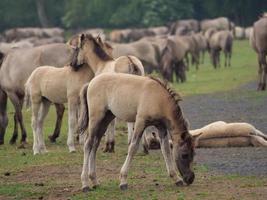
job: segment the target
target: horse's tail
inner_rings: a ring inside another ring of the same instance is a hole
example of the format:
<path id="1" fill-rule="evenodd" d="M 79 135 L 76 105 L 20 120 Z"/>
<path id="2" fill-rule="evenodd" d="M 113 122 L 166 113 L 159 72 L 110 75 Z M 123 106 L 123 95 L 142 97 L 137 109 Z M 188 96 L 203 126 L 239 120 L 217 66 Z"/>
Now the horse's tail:
<path id="1" fill-rule="evenodd" d="M 5 57 L 5 54 L 4 53 L 0 51 L 0 69 L 1 67 Z"/>
<path id="2" fill-rule="evenodd" d="M 28 82 L 26 82 L 25 87 L 25 91 L 24 102 L 26 109 L 29 109 L 31 105 L 31 101 L 30 94 L 31 94 L 30 89 L 30 84 L 29 86 Z"/>
<path id="3" fill-rule="evenodd" d="M 142 64 L 140 60 L 140 62 L 136 61 L 138 62 L 135 62 L 137 58 L 136 59 L 132 59 L 136 57 L 134 57 L 132 58 L 131 56 L 127 55 L 127 57 L 130 63 L 130 66 L 128 67 L 132 68 L 130 70 L 131 74 L 140 75 L 140 76 L 144 76 L 144 69 Z"/>
<path id="4" fill-rule="evenodd" d="M 78 135 L 82 135 L 86 130 L 88 126 L 89 117 L 88 116 L 88 109 L 87 94 L 87 90 L 89 83 L 86 83 L 82 88 L 80 92 L 80 110 L 78 122 L 77 131 Z"/>
<path id="5" fill-rule="evenodd" d="M 231 35 L 227 35 L 226 42 L 226 48 L 227 52 L 231 53 L 232 51 L 232 45 L 233 41 L 231 40 L 233 40 Z"/>

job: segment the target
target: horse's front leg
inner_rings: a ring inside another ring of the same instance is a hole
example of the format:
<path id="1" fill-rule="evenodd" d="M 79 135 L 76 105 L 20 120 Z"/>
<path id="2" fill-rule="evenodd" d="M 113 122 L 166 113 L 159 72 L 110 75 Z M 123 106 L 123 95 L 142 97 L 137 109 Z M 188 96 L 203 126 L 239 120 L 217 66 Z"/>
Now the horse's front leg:
<path id="1" fill-rule="evenodd" d="M 63 117 L 65 108 L 63 104 L 55 104 L 57 117 L 55 128 L 53 134 L 49 136 L 50 141 L 53 143 L 55 143 L 57 138 L 59 137 L 61 128 L 62 122 Z"/>
<path id="2" fill-rule="evenodd" d="M 162 153 L 164 158 L 167 170 L 167 171 L 169 175 L 174 181 L 177 186 L 179 186 L 183 185 L 183 180 L 177 175 L 177 171 L 175 165 L 175 163 L 173 159 L 172 152 L 170 146 L 169 139 L 168 139 L 166 130 L 160 129 L 159 130 L 160 144 Z"/>
<path id="3" fill-rule="evenodd" d="M 107 152 L 112 153 L 114 152 L 115 140 L 115 118 L 109 125 L 106 132 L 106 138 L 105 136 L 106 141 L 105 143 L 105 147 L 103 151 L 103 152 Z"/>
<path id="4" fill-rule="evenodd" d="M 74 143 L 74 137 L 75 127 L 77 123 L 77 116 L 78 108 L 78 104 L 76 99 L 70 99 L 68 102 L 68 134 L 67 143 L 69 150 L 69 152 L 74 152 L 76 151 Z"/>
<path id="5" fill-rule="evenodd" d="M 133 135 L 134 127 L 134 123 L 129 123 L 128 121 L 127 125 L 128 131 L 128 146 L 131 142 L 131 140 Z"/>
<path id="6" fill-rule="evenodd" d="M 141 138 L 145 127 L 144 121 L 142 120 L 137 120 L 135 124 L 134 132 L 132 138 L 131 137 L 131 142 L 128 149 L 128 153 L 125 161 L 121 169 L 120 174 L 120 188 L 121 190 L 125 190 L 128 188 L 127 179 L 128 171 L 133 157 L 136 153 L 138 149 Z"/>

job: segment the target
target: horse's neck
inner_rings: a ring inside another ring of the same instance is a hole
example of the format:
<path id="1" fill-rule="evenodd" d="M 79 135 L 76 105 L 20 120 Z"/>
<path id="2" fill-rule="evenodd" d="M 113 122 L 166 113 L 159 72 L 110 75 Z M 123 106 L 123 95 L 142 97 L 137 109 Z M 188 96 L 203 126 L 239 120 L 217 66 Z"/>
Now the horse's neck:
<path id="1" fill-rule="evenodd" d="M 109 72 L 114 72 L 114 66 L 115 62 L 113 61 L 107 61 L 105 62 L 100 62 L 95 66 L 93 70 L 96 76 L 102 73 Z"/>

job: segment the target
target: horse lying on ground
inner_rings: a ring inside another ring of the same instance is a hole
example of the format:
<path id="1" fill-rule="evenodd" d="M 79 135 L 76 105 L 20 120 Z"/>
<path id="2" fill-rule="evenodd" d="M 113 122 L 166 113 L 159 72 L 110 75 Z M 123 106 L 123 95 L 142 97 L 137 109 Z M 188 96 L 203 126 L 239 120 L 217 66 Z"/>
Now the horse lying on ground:
<path id="1" fill-rule="evenodd" d="M 184 118 L 180 107 L 178 103 L 182 98 L 172 90 L 159 80 L 154 78 L 148 77 L 137 76 L 126 74 L 106 73 L 94 78 L 89 84 L 88 89 L 83 91 L 80 97 L 84 108 L 81 111 L 78 123 L 78 133 L 83 134 L 87 131 L 86 140 L 84 146 L 84 157 L 83 168 L 81 176 L 83 192 L 90 191 L 89 184 L 90 177 L 94 188 L 98 185 L 95 162 L 96 152 L 102 137 L 111 121 L 116 117 L 128 122 L 135 122 L 134 131 L 130 141 L 127 157 L 121 169 L 120 176 L 120 188 L 123 190 L 127 189 L 127 178 L 129 167 L 135 153 L 136 153 L 145 128 L 149 126 L 154 126 L 159 130 L 159 134 L 162 152 L 165 160 L 168 173 L 177 185 L 182 185 L 184 181 L 187 185 L 193 183 L 195 176 L 191 168 L 194 156 L 194 147 L 193 140 L 188 129 L 187 122 Z M 171 152 L 167 135 L 168 130 L 173 142 L 173 155 Z M 183 182 L 181 179 L 177 174 L 175 164 L 183 177 Z"/>
<path id="2" fill-rule="evenodd" d="M 246 123 L 226 123 L 222 121 L 218 121 L 207 125 L 199 129 L 191 130 L 189 131 L 195 140 L 195 147 L 199 148 L 204 147 L 213 147 L 211 148 L 220 147 L 243 147 L 248 146 L 263 147 L 267 147 L 267 136 L 250 124 Z M 147 129 L 143 139 L 143 144 L 144 152 L 147 153 L 149 149 L 159 149 L 160 147 L 159 138 L 157 129 L 149 128 L 151 129 Z M 170 146 L 172 145 L 172 141 L 169 139 Z"/>
<path id="3" fill-rule="evenodd" d="M 68 103 L 68 138 L 67 142 L 70 152 L 75 151 L 74 138 L 75 127 L 77 123 L 79 103 L 79 93 L 82 86 L 93 79 L 94 76 L 101 73 L 108 72 L 136 73 L 141 75 L 144 71 L 142 64 L 137 58 L 131 56 L 125 57 L 121 57 L 115 60 L 107 54 L 108 49 L 99 37 L 97 39 L 90 35 L 83 35 L 80 37 L 84 37 L 83 41 L 78 49 L 77 58 L 73 60 L 72 67 L 67 66 L 63 68 L 58 68 L 50 66 L 42 66 L 33 71 L 25 85 L 25 91 L 26 93 L 25 98 L 27 105 L 32 104 L 32 126 L 34 137 L 34 141 L 33 148 L 34 154 L 45 153 L 46 149 L 42 134 L 43 121 L 48 112 L 51 103 L 55 103 L 59 104 Z M 83 51 L 84 54 L 89 54 L 91 58 L 85 59 L 84 58 L 82 63 L 77 62 L 80 58 L 80 48 L 84 49 L 84 45 L 87 47 L 85 52 Z M 103 63 L 113 63 L 108 66 Z M 102 65 L 96 65 L 96 63 L 102 63 Z M 93 68 L 88 66 L 96 66 Z"/>
<path id="4" fill-rule="evenodd" d="M 261 146 L 267 147 L 267 136 L 250 124 L 246 123 L 226 123 L 222 121 L 218 121 L 207 125 L 199 129 L 194 130 L 190 130 L 190 134 L 197 138 L 195 143 L 196 147 L 233 147 L 254 146 L 258 147 Z"/>

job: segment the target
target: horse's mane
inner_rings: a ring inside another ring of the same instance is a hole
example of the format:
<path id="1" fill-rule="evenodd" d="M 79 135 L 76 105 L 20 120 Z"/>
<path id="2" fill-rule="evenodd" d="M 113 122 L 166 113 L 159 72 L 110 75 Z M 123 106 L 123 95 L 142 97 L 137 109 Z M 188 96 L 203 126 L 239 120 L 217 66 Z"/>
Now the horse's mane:
<path id="1" fill-rule="evenodd" d="M 176 118 L 178 123 L 182 123 L 181 124 L 186 130 L 188 127 L 188 123 L 186 119 L 184 119 L 182 111 L 180 107 L 179 103 L 182 99 L 182 97 L 176 92 L 172 89 L 166 81 L 164 83 L 161 79 L 151 76 L 147 76 L 151 79 L 155 81 L 168 92 L 170 98 L 173 102 L 174 107 L 173 112 L 173 113 Z M 185 130 L 180 137 L 185 138 L 187 133 Z"/>
<path id="2" fill-rule="evenodd" d="M 94 44 L 94 52 L 100 59 L 104 61 L 109 61 L 114 59 L 109 55 L 106 52 L 103 48 L 104 43 L 103 45 L 102 41 L 100 45 L 100 42 L 97 41 L 96 38 L 95 38 L 90 34 L 85 34 L 85 38 L 89 39 L 87 40 L 92 40 Z"/>

